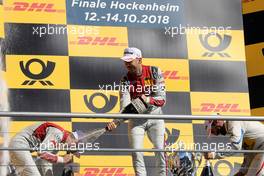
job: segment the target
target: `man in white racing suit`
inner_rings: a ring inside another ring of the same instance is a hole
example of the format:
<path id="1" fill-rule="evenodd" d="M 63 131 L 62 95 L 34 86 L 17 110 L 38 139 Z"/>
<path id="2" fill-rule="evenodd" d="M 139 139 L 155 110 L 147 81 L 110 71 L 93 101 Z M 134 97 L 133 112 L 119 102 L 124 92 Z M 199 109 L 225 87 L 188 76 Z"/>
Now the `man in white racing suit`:
<path id="1" fill-rule="evenodd" d="M 215 135 L 230 135 L 230 150 L 239 150 L 243 149 L 248 150 L 264 150 L 264 126 L 261 122 L 241 121 L 232 121 L 216 120 L 207 122 L 207 128 L 209 132 Z M 264 153 L 244 153 L 244 160 L 240 170 L 235 176 L 245 176 L 243 175 L 252 176 L 264 176 Z M 216 153 L 213 152 L 205 154 L 205 159 L 220 159 L 229 156 L 233 155 L 233 153 Z"/>
<path id="2" fill-rule="evenodd" d="M 120 101 L 121 111 L 125 109 L 131 102 L 138 107 L 142 106 L 137 104 L 142 101 L 145 105 L 146 109 L 141 111 L 135 112 L 141 114 L 162 114 L 161 106 L 162 108 L 165 104 L 166 98 L 165 88 L 165 84 L 163 76 L 161 71 L 158 67 L 142 65 L 142 55 L 140 50 L 136 48 L 126 48 L 124 51 L 124 57 L 121 58 L 128 71 L 121 81 L 122 90 L 120 90 Z M 141 118 L 143 119 L 129 120 L 128 126 L 128 130 L 130 147 L 134 149 L 143 149 L 144 135 L 146 131 L 148 137 L 153 144 L 155 149 L 164 149 L 164 141 L 165 127 L 164 120 L 150 120 Z M 145 166 L 143 152 L 132 152 L 133 165 L 134 169 L 137 176 L 146 176 L 147 174 Z M 155 155 L 156 162 L 155 171 L 156 176 L 166 176 L 166 163 L 165 159 L 164 152 L 156 152 Z M 115 120 L 107 125 L 108 129 L 112 130 L 112 129 L 116 128 Z M 132 112 L 124 112 L 127 113 L 134 113 Z"/>

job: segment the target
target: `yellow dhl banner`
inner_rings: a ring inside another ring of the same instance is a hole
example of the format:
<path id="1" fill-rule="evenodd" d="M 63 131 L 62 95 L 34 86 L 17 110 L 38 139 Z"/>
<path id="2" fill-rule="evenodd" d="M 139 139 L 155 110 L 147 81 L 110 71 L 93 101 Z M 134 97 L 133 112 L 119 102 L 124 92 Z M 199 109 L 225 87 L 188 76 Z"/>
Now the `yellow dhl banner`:
<path id="1" fill-rule="evenodd" d="M 69 55 L 72 56 L 78 56 L 101 57 L 116 57 L 120 58 L 123 54 L 124 48 L 128 47 L 128 36 L 126 27 L 116 27 L 90 26 L 86 26 L 68 25 L 68 33 Z"/>
<path id="2" fill-rule="evenodd" d="M 6 18 L 5 17 L 5 22 L 18 23 L 23 23 L 52 24 L 66 24 L 66 1 L 62 0 L 55 0 L 57 1 L 49 0 L 34 0 L 30 1 L 20 0 L 7 0 L 9 1 L 4 1 L 4 10 Z"/>

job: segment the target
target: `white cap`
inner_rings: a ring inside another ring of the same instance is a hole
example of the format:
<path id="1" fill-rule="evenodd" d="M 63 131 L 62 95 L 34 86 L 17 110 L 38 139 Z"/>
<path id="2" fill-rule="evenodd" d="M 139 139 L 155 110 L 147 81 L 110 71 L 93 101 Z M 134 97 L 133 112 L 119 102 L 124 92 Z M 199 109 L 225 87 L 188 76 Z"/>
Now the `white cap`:
<path id="1" fill-rule="evenodd" d="M 130 62 L 135 59 L 138 58 L 142 58 L 142 54 L 141 50 L 138 50 L 140 49 L 133 47 L 129 47 L 131 48 L 126 48 L 124 51 L 124 55 L 121 59 L 125 61 L 126 62 Z"/>

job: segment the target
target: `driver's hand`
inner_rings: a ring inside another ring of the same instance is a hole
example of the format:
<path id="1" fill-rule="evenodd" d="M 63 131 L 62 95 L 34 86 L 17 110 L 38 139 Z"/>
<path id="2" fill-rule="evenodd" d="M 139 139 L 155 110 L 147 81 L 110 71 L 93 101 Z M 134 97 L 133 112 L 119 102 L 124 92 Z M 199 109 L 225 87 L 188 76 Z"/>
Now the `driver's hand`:
<path id="1" fill-rule="evenodd" d="M 73 155 L 71 154 L 67 154 L 63 156 L 63 162 L 65 163 L 69 163 L 73 161 Z"/>
<path id="2" fill-rule="evenodd" d="M 106 127 L 108 131 L 111 131 L 115 129 L 116 127 L 117 129 L 117 126 L 114 121 L 110 122 L 109 122 Z"/>
<path id="3" fill-rule="evenodd" d="M 209 153 L 204 153 L 205 160 L 206 159 L 214 159 L 214 157 L 215 153 L 213 152 L 207 152 Z"/>

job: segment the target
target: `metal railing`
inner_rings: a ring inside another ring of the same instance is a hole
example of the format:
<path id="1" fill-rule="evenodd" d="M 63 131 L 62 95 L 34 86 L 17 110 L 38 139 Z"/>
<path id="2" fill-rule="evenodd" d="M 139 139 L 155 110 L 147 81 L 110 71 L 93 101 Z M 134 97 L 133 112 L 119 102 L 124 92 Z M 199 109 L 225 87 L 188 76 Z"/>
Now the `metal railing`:
<path id="1" fill-rule="evenodd" d="M 105 119 L 157 119 L 172 120 L 214 120 L 218 119 L 218 120 L 243 121 L 264 121 L 264 117 L 260 116 L 235 116 L 209 115 L 205 116 L 199 115 L 166 115 L 144 114 L 103 114 L 95 113 L 97 114 L 79 113 L 69 113 L 47 112 L 14 112 L 0 111 L 0 117 L 37 117 L 60 118 L 74 118 Z M 107 148 L 93 149 L 85 150 L 85 152 L 185 152 L 195 152 L 202 153 L 206 152 L 235 153 L 264 153 L 264 150 L 179 150 L 168 147 L 164 149 L 139 149 L 119 148 L 113 149 L 115 148 Z M 1 147 L 0 151 L 8 150 L 11 151 L 39 151 L 33 148 L 15 148 Z M 54 151 L 70 151 L 65 149 L 55 149 Z"/>
<path id="2" fill-rule="evenodd" d="M 216 119 L 220 120 L 241 121 L 264 121 L 264 117 L 260 116 L 233 116 L 227 115 L 229 116 L 221 115 L 169 115 L 147 114 L 106 114 L 98 113 L 94 114 L 84 113 L 68 113 L 46 112 L 12 112 L 0 111 L 0 117 L 6 117 L 4 116 L 15 117 L 37 117 L 58 118 L 80 118 L 101 119 L 154 119 L 175 120 L 216 120 Z"/>

